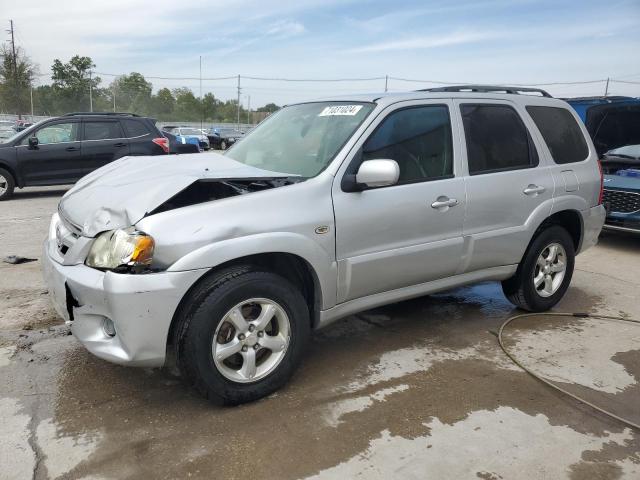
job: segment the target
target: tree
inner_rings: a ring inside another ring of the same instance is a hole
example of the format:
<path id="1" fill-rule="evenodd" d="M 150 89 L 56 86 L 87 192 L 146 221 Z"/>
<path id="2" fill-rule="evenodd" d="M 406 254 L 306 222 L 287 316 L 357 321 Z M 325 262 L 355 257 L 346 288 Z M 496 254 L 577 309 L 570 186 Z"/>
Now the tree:
<path id="1" fill-rule="evenodd" d="M 209 92 L 210 93 L 205 94 L 202 100 L 203 115 L 205 121 L 217 120 L 218 108 L 222 103 L 221 101 L 215 98 L 214 94 Z"/>
<path id="2" fill-rule="evenodd" d="M 13 51 L 4 44 L 0 50 L 0 111 L 2 110 L 13 113 L 22 114 L 30 111 L 30 91 L 35 77 L 37 73 L 37 66 L 27 57 L 22 49 L 18 47 L 14 58 Z"/>
<path id="3" fill-rule="evenodd" d="M 176 100 L 176 103 L 174 113 L 177 119 L 184 121 L 197 121 L 201 119 L 201 106 L 199 100 L 194 95 L 192 91 L 188 88 L 183 87 L 172 90 Z"/>
<path id="4" fill-rule="evenodd" d="M 273 103 L 269 103 L 264 106 L 257 109 L 258 112 L 262 112 L 273 113 L 280 109 L 281 107 Z"/>
<path id="5" fill-rule="evenodd" d="M 176 105 L 176 100 L 171 92 L 168 88 L 163 88 L 158 91 L 156 95 L 152 96 L 151 102 L 152 108 L 152 114 L 157 116 L 161 120 L 171 120 L 172 115 Z"/>
<path id="6" fill-rule="evenodd" d="M 90 103 L 89 99 L 90 91 L 90 86 L 94 93 L 94 100 L 98 101 L 99 97 L 104 96 L 104 92 L 102 92 L 97 88 L 102 80 L 98 77 L 92 77 L 91 70 L 96 67 L 90 57 L 75 55 L 66 63 L 62 63 L 59 59 L 55 59 L 52 66 L 52 84 L 53 90 L 57 98 L 57 109 L 64 111 L 72 111 L 89 110 Z"/>
<path id="7" fill-rule="evenodd" d="M 146 114 L 150 113 L 152 90 L 152 84 L 146 80 L 142 74 L 135 72 L 128 75 L 123 75 L 115 79 L 109 87 L 110 93 L 116 97 L 116 109 L 127 111 L 133 111 Z"/>

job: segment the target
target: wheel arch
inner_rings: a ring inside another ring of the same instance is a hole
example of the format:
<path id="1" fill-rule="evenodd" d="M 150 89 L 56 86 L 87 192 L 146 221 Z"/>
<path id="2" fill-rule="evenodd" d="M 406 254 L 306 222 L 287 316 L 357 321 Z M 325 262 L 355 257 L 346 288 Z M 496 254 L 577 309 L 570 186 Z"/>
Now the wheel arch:
<path id="1" fill-rule="evenodd" d="M 299 285 L 302 294 L 308 306 L 312 329 L 318 325 L 323 298 L 321 284 L 317 273 L 311 264 L 301 256 L 286 252 L 267 252 L 265 253 L 253 254 L 231 259 L 212 268 L 192 285 L 183 296 L 174 313 L 169 329 L 167 340 L 167 358 L 172 358 L 172 351 L 175 340 L 176 330 L 180 323 L 180 319 L 188 305 L 188 301 L 191 295 L 202 283 L 210 280 L 222 271 L 235 266 L 248 266 L 252 268 L 268 271 L 282 276 L 295 285 Z"/>
<path id="2" fill-rule="evenodd" d="M 9 172 L 12 176 L 17 187 L 21 188 L 24 186 L 17 174 L 15 169 L 10 166 L 9 165 L 6 161 L 0 160 L 0 168 L 1 168 Z"/>
<path id="3" fill-rule="evenodd" d="M 554 213 L 541 222 L 531 239 L 530 244 L 542 230 L 552 225 L 557 225 L 565 228 L 572 238 L 576 255 L 578 253 L 582 244 L 584 229 L 584 222 L 582 216 L 578 210 L 572 209 L 566 209 Z"/>

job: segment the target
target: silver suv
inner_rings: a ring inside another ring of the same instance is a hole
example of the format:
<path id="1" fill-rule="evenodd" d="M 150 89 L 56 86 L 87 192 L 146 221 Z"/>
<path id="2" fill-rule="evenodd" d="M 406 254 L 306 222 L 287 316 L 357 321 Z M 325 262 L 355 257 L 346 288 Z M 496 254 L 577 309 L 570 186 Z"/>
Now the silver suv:
<path id="1" fill-rule="evenodd" d="M 602 179 L 592 141 L 570 106 L 543 91 L 500 87 L 464 86 L 397 94 L 351 96 L 288 106 L 270 117 L 224 155 L 212 153 L 168 157 L 123 158 L 85 177 L 61 199 L 44 246 L 44 271 L 57 311 L 71 324 L 74 335 L 90 352 L 105 360 L 128 365 L 161 367 L 172 352 L 184 378 L 210 400 L 234 405 L 262 397 L 284 385 L 299 363 L 311 331 L 355 312 L 478 281 L 501 281 L 506 296 L 518 307 L 531 311 L 547 311 L 563 297 L 571 281 L 575 255 L 596 244 L 606 213 L 601 203 Z"/>

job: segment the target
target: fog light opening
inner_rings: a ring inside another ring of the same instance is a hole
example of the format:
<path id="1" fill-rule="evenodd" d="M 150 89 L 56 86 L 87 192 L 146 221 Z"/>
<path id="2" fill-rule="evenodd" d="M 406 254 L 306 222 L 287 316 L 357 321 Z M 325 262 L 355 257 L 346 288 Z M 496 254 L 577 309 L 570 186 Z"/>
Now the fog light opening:
<path id="1" fill-rule="evenodd" d="M 110 319 L 106 318 L 103 321 L 103 330 L 105 334 L 109 337 L 115 337 L 116 333 L 115 326 L 113 322 Z"/>

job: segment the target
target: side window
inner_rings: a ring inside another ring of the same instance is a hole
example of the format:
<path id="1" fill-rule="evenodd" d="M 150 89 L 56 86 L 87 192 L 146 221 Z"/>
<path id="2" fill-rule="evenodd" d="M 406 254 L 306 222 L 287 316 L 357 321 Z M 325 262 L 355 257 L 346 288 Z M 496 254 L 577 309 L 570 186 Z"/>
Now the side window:
<path id="1" fill-rule="evenodd" d="M 150 132 L 147 127 L 143 121 L 127 119 L 121 121 L 123 121 L 126 132 L 128 138 L 137 137 L 146 135 Z"/>
<path id="2" fill-rule="evenodd" d="M 78 128 L 80 124 L 76 121 L 71 123 L 58 123 L 46 126 L 36 131 L 35 135 L 38 139 L 39 145 L 73 142 L 78 140 Z M 27 145 L 28 143 L 28 137 L 25 137 L 20 144 Z"/>
<path id="3" fill-rule="evenodd" d="M 558 164 L 563 164 L 577 162 L 584 160 L 588 157 L 588 147 L 581 130 L 572 114 L 564 108 L 539 106 L 526 106 L 527 111 L 532 118 L 543 137 L 550 151 L 554 161 Z"/>
<path id="4" fill-rule="evenodd" d="M 474 175 L 498 171 L 528 168 L 538 164 L 538 158 L 525 126 L 517 112 L 511 106 L 490 104 L 462 104 L 461 109 L 466 140 L 469 174 Z"/>
<path id="5" fill-rule="evenodd" d="M 123 138 L 123 131 L 118 121 L 102 122 L 91 121 L 89 122 L 85 122 L 84 127 L 84 140 L 99 140 Z"/>
<path id="6" fill-rule="evenodd" d="M 363 146 L 362 160 L 381 159 L 391 159 L 396 161 L 400 168 L 399 183 L 406 183 L 446 177 L 453 175 L 453 159 L 451 126 L 448 107 L 440 105 L 408 108 L 391 113 L 377 128 Z"/>

